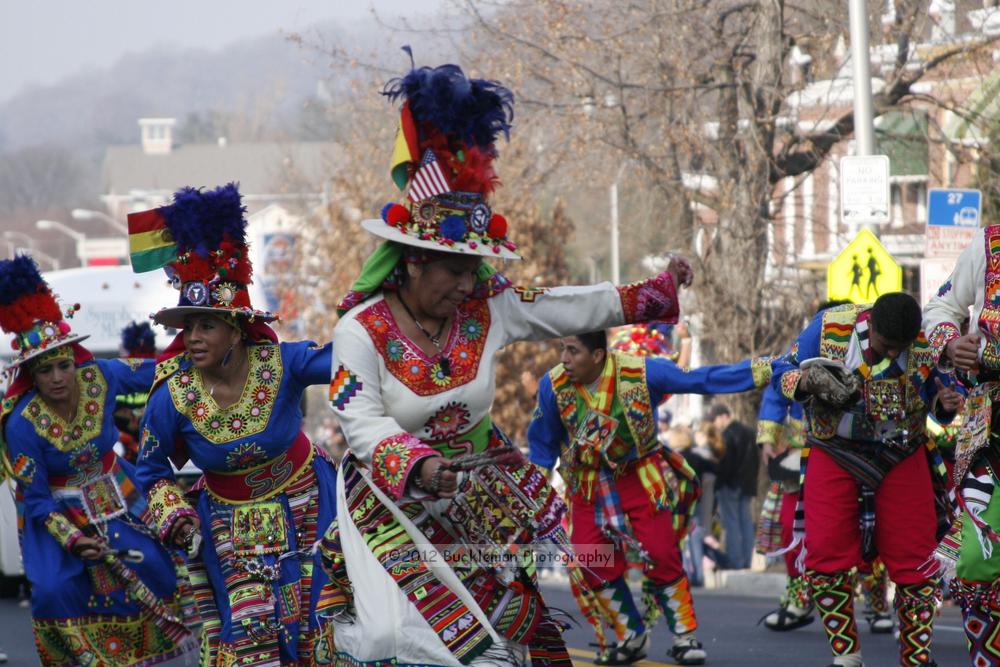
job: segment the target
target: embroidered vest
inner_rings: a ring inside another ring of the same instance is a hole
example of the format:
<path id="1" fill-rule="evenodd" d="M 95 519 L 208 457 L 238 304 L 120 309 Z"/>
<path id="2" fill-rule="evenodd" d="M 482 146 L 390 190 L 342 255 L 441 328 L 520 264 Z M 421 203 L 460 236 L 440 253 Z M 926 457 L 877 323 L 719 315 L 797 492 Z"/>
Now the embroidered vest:
<path id="1" fill-rule="evenodd" d="M 636 450 L 636 458 L 643 458 L 660 447 L 656 437 L 654 411 L 646 379 L 645 358 L 625 354 L 617 351 L 608 351 L 615 364 L 615 392 L 617 400 L 620 404 L 630 438 Z M 575 435 L 578 431 L 580 418 L 588 411 L 579 392 L 561 364 L 553 368 L 549 373 L 561 419 L 569 435 L 568 449 L 576 447 Z M 581 463 L 591 463 L 596 468 L 600 461 L 599 457 L 587 457 L 583 452 Z M 564 461 L 577 460 L 572 456 L 565 456 Z"/>
<path id="2" fill-rule="evenodd" d="M 994 370 L 1000 369 L 1000 225 L 992 225 L 985 228 L 984 235 L 986 262 L 986 269 L 984 273 L 985 287 L 982 309 L 978 321 L 980 330 L 985 334 L 986 342 L 981 358 L 982 365 L 986 368 Z"/>
<path id="3" fill-rule="evenodd" d="M 894 380 L 866 380 L 865 400 L 867 412 L 898 409 L 901 415 L 900 426 L 915 434 L 923 431 L 928 407 L 920 396 L 920 390 L 933 368 L 935 362 L 931 347 L 922 331 L 907 350 L 907 367 L 900 381 Z M 848 353 L 850 341 L 859 317 L 869 309 L 870 305 L 849 304 L 830 309 L 824 313 L 821 326 L 820 357 L 845 362 Z M 833 436 L 836 432 L 842 411 L 830 408 L 815 400 L 809 409 L 810 431 L 814 437 L 825 439 Z M 880 389 L 888 389 L 892 385 L 901 389 L 891 392 Z"/>

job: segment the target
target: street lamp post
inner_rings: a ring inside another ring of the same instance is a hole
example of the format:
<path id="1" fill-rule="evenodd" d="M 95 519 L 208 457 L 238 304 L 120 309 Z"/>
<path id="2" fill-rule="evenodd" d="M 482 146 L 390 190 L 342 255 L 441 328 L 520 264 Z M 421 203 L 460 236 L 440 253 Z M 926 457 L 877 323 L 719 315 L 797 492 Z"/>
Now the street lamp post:
<path id="1" fill-rule="evenodd" d="M 12 257 L 19 252 L 25 251 L 33 257 L 37 259 L 41 259 L 47 262 L 51 265 L 52 270 L 57 270 L 61 267 L 59 260 L 37 249 L 31 236 L 22 232 L 6 230 L 2 234 L 3 238 L 10 248 Z M 19 238 L 24 239 L 24 245 L 17 245 L 14 239 Z"/>
<path id="2" fill-rule="evenodd" d="M 628 162 L 624 161 L 620 166 L 616 176 L 610 188 L 610 249 L 611 281 L 616 285 L 620 283 L 620 252 L 619 229 L 619 215 L 618 186 Z"/>
<path id="3" fill-rule="evenodd" d="M 60 222 L 51 220 L 38 220 L 35 224 L 36 228 L 40 230 L 55 230 L 73 238 L 76 244 L 76 252 L 81 265 L 85 266 L 85 251 L 84 246 L 87 238 L 85 234 L 79 232 Z"/>
<path id="4" fill-rule="evenodd" d="M 857 154 L 863 156 L 874 155 L 873 109 L 870 65 L 868 13 L 866 0 L 849 0 L 849 18 L 854 96 L 854 129 L 857 147 Z"/>
<path id="5" fill-rule="evenodd" d="M 127 226 L 120 221 L 103 212 L 87 209 L 78 208 L 71 211 L 71 216 L 76 220 L 89 220 L 97 218 L 106 222 L 118 231 L 127 235 L 128 231 Z"/>

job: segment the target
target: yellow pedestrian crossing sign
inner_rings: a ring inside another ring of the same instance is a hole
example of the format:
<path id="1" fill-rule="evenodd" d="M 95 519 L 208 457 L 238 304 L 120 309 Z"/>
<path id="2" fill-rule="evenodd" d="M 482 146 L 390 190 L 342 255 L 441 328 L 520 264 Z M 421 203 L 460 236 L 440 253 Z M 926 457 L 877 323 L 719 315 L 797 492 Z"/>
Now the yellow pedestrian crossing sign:
<path id="1" fill-rule="evenodd" d="M 902 269 L 869 229 L 863 228 L 847 246 L 828 266 L 828 298 L 832 300 L 845 300 L 855 303 L 870 303 L 882 294 L 902 290 Z"/>

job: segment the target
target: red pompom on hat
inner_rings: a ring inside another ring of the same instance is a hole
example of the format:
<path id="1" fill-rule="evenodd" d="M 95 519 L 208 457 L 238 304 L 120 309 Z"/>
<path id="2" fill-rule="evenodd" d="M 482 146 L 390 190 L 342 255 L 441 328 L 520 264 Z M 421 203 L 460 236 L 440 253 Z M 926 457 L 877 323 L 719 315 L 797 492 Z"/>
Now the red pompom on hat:
<path id="1" fill-rule="evenodd" d="M 494 213 L 491 218 L 490 222 L 487 229 L 487 233 L 491 239 L 501 239 L 506 237 L 508 229 L 508 224 L 504 216 Z"/>
<path id="2" fill-rule="evenodd" d="M 406 207 L 399 204 L 392 204 L 388 209 L 385 216 L 385 221 L 389 224 L 395 226 L 405 225 L 406 223 L 410 222 L 411 218 L 410 212 Z"/>

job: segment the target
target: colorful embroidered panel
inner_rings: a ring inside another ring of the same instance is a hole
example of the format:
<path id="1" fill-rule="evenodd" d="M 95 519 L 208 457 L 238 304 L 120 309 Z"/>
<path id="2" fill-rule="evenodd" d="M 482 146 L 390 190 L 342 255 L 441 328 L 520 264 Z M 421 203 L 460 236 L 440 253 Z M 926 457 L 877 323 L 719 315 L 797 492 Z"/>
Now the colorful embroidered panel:
<path id="1" fill-rule="evenodd" d="M 83 536 L 82 532 L 75 527 L 65 516 L 57 512 L 53 512 L 45 519 L 45 526 L 58 543 L 68 550 L 77 539 Z"/>
<path id="2" fill-rule="evenodd" d="M 22 453 L 14 460 L 12 467 L 12 471 L 15 478 L 24 484 L 30 485 L 33 479 L 37 466 L 33 459 Z"/>
<path id="3" fill-rule="evenodd" d="M 801 371 L 797 370 L 793 370 L 784 373 L 781 377 L 781 390 L 783 395 L 790 400 L 796 400 L 796 394 L 797 388 L 801 375 Z"/>
<path id="4" fill-rule="evenodd" d="M 993 225 L 986 228 L 984 232 L 985 249 L 987 261 L 987 267 L 985 273 L 985 293 L 981 312 L 979 316 L 979 329 L 985 334 L 986 344 L 981 356 L 982 365 L 990 369 L 1000 369 L 1000 225 Z"/>
<path id="5" fill-rule="evenodd" d="M 466 403 L 452 401 L 441 408 L 430 417 L 425 425 L 429 438 L 434 441 L 452 440 L 465 431 L 471 420 L 471 414 Z"/>
<path id="6" fill-rule="evenodd" d="M 161 540 L 165 538 L 168 529 L 176 518 L 183 516 L 196 516 L 195 512 L 184 499 L 182 490 L 167 479 L 162 479 L 153 484 L 148 494 L 148 502 L 149 516 L 158 529 L 158 533 Z"/>
<path id="7" fill-rule="evenodd" d="M 95 364 L 77 368 L 76 376 L 80 399 L 77 417 L 69 424 L 51 410 L 42 398 L 36 394 L 27 405 L 22 414 L 33 426 L 37 434 L 48 441 L 62 452 L 66 452 L 99 436 L 104 414 L 104 408 L 108 387 L 103 375 Z"/>
<path id="8" fill-rule="evenodd" d="M 351 399 L 363 389 L 363 385 L 356 375 L 350 372 L 345 366 L 341 365 L 336 372 L 331 380 L 329 387 L 329 400 L 336 409 L 342 410 L 347 406 Z"/>
<path id="9" fill-rule="evenodd" d="M 465 665 L 492 645 L 492 638 L 468 607 L 442 582 L 419 556 L 419 552 L 404 528 L 385 506 L 381 504 L 362 478 L 353 459 L 347 458 L 341 468 L 345 488 L 347 505 L 352 519 L 365 540 L 370 551 L 439 637 L 453 656 Z"/>
<path id="10" fill-rule="evenodd" d="M 773 374 L 773 368 L 772 364 L 773 360 L 771 357 L 759 357 L 751 360 L 751 371 L 755 387 L 763 387 L 769 383 Z"/>
<path id="11" fill-rule="evenodd" d="M 548 288 L 515 286 L 512 288 L 516 294 L 517 293 L 522 302 L 530 303 L 534 303 L 539 296 L 548 292 Z"/>
<path id="12" fill-rule="evenodd" d="M 761 419 L 757 423 L 756 443 L 760 445 L 765 444 L 778 445 L 782 431 L 784 427 L 781 423 L 769 420 Z"/>
<path id="13" fill-rule="evenodd" d="M 131 616 L 94 615 L 60 620 L 37 620 L 33 622 L 36 646 L 42 665 L 126 665 L 141 666 L 159 664 L 181 654 L 183 649 L 179 647 L 176 639 L 163 631 L 153 622 L 149 611 Z"/>
<path id="14" fill-rule="evenodd" d="M 396 500 L 400 499 L 404 494 L 407 481 L 416 463 L 423 459 L 437 455 L 436 451 L 409 433 L 399 433 L 384 439 L 375 446 L 371 465 L 373 482 L 382 490 Z"/>
<path id="15" fill-rule="evenodd" d="M 860 314 L 871 306 L 866 305 L 849 304 L 832 308 L 824 312 L 822 320 L 822 329 L 820 343 L 820 356 L 827 358 L 842 360 L 846 357 L 848 347 L 855 324 Z"/>
<path id="16" fill-rule="evenodd" d="M 944 322 L 936 326 L 931 332 L 929 338 L 929 342 L 936 357 L 940 357 L 949 342 L 961 336 L 960 330 L 953 324 L 948 322 Z"/>
<path id="17" fill-rule="evenodd" d="M 199 434 L 214 444 L 223 444 L 262 432 L 270 419 L 275 397 L 280 387 L 283 371 L 279 346 L 274 344 L 248 346 L 249 369 L 247 381 L 240 399 L 229 407 L 220 409 L 204 386 L 200 371 L 192 367 L 175 373 L 167 382 L 175 408 L 190 421 Z"/>
<path id="18" fill-rule="evenodd" d="M 474 300 L 463 302 L 456 310 L 451 332 L 442 354 L 447 363 L 442 365 L 441 360 L 430 361 L 423 352 L 406 338 L 399 329 L 386 302 L 381 300 L 359 313 L 356 319 L 367 331 L 390 373 L 417 395 L 424 396 L 432 395 L 464 385 L 476 377 L 486 341 L 491 319 L 488 303 L 484 300 Z"/>
<path id="19" fill-rule="evenodd" d="M 626 324 L 642 323 L 652 320 L 661 320 L 674 323 L 679 315 L 679 308 L 676 296 L 676 288 L 673 284 L 672 278 L 668 273 L 664 272 L 656 276 L 639 282 L 615 287 L 618 291 Z"/>

